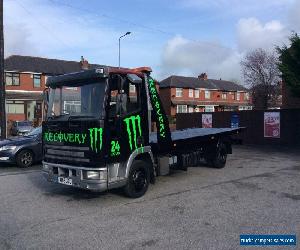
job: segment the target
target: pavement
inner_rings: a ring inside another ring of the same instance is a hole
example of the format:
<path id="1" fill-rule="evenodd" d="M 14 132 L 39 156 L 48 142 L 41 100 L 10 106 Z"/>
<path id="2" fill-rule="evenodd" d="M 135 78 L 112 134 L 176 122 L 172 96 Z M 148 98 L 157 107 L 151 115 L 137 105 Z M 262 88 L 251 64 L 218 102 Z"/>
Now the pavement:
<path id="1" fill-rule="evenodd" d="M 125 198 L 119 190 L 100 194 L 46 182 L 42 177 L 39 164 L 27 170 L 0 165 L 0 249 L 141 249 L 249 249 L 254 247 L 242 248 L 239 243 L 239 234 L 296 234 L 299 242 L 300 223 L 300 149 L 253 147 L 239 145 L 233 148 L 233 154 L 229 155 L 226 167 L 222 169 L 215 169 L 204 166 L 189 168 L 187 172 L 177 171 L 168 176 L 159 177 L 155 185 L 151 185 L 146 195 L 138 199 Z M 296 247 L 264 248 L 265 249 L 299 249 L 299 243 Z"/>

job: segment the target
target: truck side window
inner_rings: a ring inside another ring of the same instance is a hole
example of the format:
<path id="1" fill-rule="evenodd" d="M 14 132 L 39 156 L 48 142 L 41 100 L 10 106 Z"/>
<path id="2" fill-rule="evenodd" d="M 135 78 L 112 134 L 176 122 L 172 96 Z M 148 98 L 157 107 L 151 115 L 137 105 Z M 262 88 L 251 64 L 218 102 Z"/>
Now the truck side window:
<path id="1" fill-rule="evenodd" d="M 140 91 L 139 86 L 137 86 L 131 83 L 127 82 L 127 87 L 126 85 L 125 90 L 127 93 L 127 113 L 132 113 L 139 110 L 140 108 Z M 128 92 L 126 91 L 127 89 L 128 91 Z"/>

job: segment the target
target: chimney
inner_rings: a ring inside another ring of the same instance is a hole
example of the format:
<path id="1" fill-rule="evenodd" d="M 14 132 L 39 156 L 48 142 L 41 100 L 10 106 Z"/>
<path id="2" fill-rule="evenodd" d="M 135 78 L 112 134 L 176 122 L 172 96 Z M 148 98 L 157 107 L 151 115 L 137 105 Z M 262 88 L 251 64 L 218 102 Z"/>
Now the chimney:
<path id="1" fill-rule="evenodd" d="M 82 55 L 81 58 L 80 63 L 81 69 L 86 70 L 88 70 L 89 66 L 89 64 L 87 60 L 86 61 Z"/>
<path id="2" fill-rule="evenodd" d="M 203 80 L 207 80 L 208 78 L 207 79 L 207 74 L 205 73 L 201 73 L 198 77 L 198 79 Z"/>

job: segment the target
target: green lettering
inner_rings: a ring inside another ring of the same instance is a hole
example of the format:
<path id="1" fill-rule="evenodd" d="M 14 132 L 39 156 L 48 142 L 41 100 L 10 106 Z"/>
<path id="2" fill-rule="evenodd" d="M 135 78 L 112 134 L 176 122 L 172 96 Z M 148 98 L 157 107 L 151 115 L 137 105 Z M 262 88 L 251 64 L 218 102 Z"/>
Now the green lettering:
<path id="1" fill-rule="evenodd" d="M 58 134 L 56 132 L 53 137 L 53 141 L 56 141 L 54 142 L 58 141 Z"/>
<path id="2" fill-rule="evenodd" d="M 76 142 L 79 144 L 81 144 L 80 137 L 79 139 L 80 134 L 75 134 L 74 138 L 74 142 L 78 141 Z"/>
<path id="3" fill-rule="evenodd" d="M 46 131 L 44 134 L 44 140 L 49 141 L 48 133 Z"/>
<path id="4" fill-rule="evenodd" d="M 49 133 L 49 141 L 52 142 L 53 140 L 53 133 Z"/>
<path id="5" fill-rule="evenodd" d="M 82 134 L 82 139 L 81 137 L 82 141 L 81 143 L 83 143 L 84 145 L 85 141 L 85 140 L 87 136 L 87 134 Z"/>
<path id="6" fill-rule="evenodd" d="M 74 134 L 69 133 L 68 135 L 69 141 L 70 142 L 74 142 Z"/>

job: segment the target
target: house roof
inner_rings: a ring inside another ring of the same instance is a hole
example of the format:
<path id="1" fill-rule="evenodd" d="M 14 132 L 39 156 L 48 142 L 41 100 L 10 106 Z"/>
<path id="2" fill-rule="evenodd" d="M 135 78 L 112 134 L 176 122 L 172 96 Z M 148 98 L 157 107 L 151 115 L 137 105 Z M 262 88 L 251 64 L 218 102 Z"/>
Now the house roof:
<path id="1" fill-rule="evenodd" d="M 4 62 L 4 69 L 7 71 L 31 72 L 43 73 L 51 75 L 59 75 L 68 73 L 77 72 L 82 70 L 81 65 L 79 61 L 68 61 L 64 60 L 52 59 L 37 57 L 27 56 L 13 55 L 6 58 Z M 104 65 L 89 64 L 89 68 L 92 69 L 103 66 Z"/>
<path id="2" fill-rule="evenodd" d="M 204 80 L 194 77 L 187 77 L 173 75 L 163 80 L 159 83 L 160 88 L 168 88 L 172 87 L 185 88 L 196 88 L 215 89 L 227 91 L 248 91 L 248 89 L 240 85 L 233 82 L 229 81 L 210 79 Z"/>

